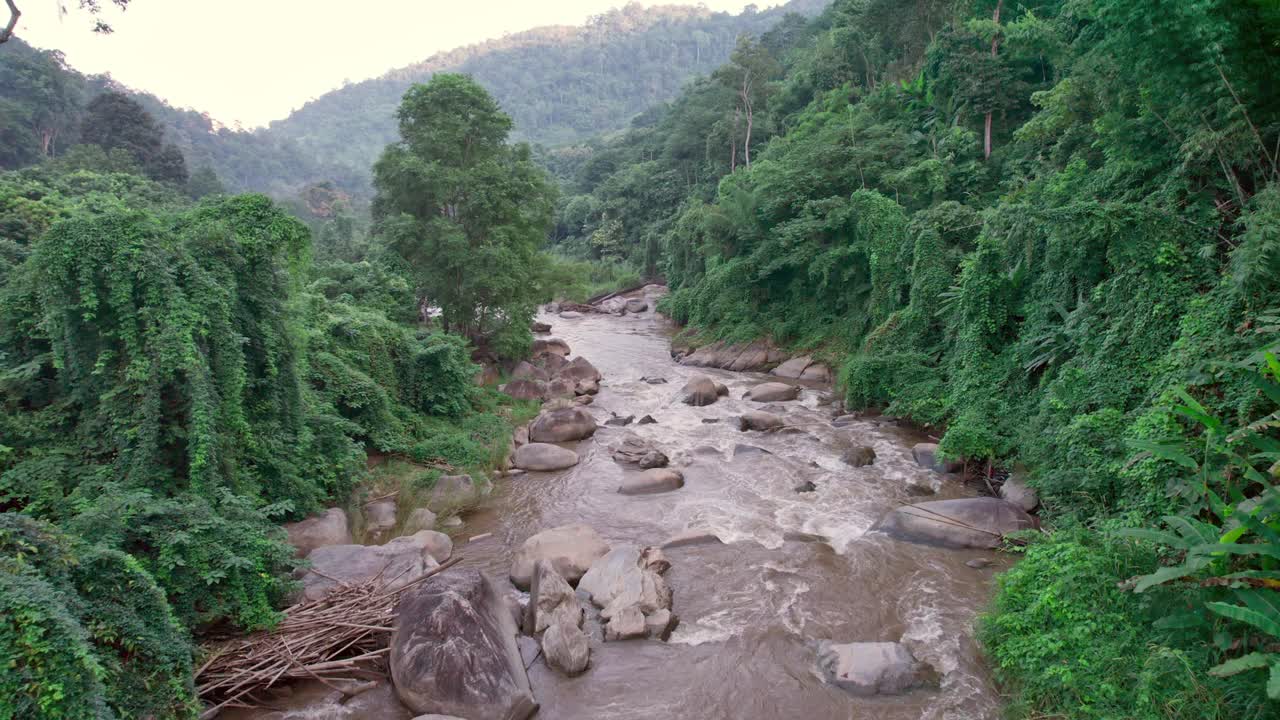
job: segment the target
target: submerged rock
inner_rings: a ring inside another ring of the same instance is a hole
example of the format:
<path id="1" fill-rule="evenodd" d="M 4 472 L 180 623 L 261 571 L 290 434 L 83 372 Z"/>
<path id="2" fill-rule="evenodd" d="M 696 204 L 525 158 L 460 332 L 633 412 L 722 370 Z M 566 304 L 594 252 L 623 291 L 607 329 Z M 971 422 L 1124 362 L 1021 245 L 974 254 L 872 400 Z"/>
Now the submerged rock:
<path id="1" fill-rule="evenodd" d="M 537 708 L 516 641 L 516 628 L 493 582 L 477 569 L 453 568 L 408 591 L 400 600 L 396 626 L 390 642 L 390 671 L 399 700 L 416 712 L 452 715 L 479 720 L 526 720 Z"/>
<path id="2" fill-rule="evenodd" d="M 739 430 L 744 431 L 755 430 L 760 431 L 771 430 L 783 427 L 784 422 L 782 418 L 769 412 L 761 411 L 748 411 L 739 418 Z"/>
<path id="3" fill-rule="evenodd" d="M 683 474 L 678 471 L 667 468 L 655 468 L 644 471 L 637 476 L 625 478 L 617 491 L 624 495 L 635 495 L 660 493 L 672 491 L 683 487 L 684 483 Z"/>
<path id="4" fill-rule="evenodd" d="M 625 309 L 628 313 L 636 314 L 644 312 L 649 309 L 649 303 L 645 300 L 641 298 L 634 298 L 626 300 Z"/>
<path id="5" fill-rule="evenodd" d="M 929 680 L 928 667 L 918 662 L 903 644 L 890 642 L 864 642 L 841 644 L 823 643 L 819 650 L 819 665 L 828 682 L 854 695 L 863 696 L 882 694 L 899 694 L 911 688 L 924 684 Z"/>
<path id="6" fill-rule="evenodd" d="M 905 506 L 892 511 L 879 522 L 875 529 L 901 540 L 949 547 L 998 548 L 1004 534 L 1019 530 L 1030 529 L 1036 526 L 1035 520 L 1019 507 L 997 498 L 982 497 L 934 501 Z"/>
<path id="7" fill-rule="evenodd" d="M 806 481 L 799 484 L 793 488 L 796 493 L 810 493 L 816 491 L 817 487 L 812 481 Z"/>
<path id="8" fill-rule="evenodd" d="M 681 390 L 682 401 L 686 404 L 699 407 L 710 405 L 716 402 L 720 396 L 717 390 L 717 384 L 709 377 L 702 375 L 695 375 L 688 380 Z"/>
<path id="9" fill-rule="evenodd" d="M 862 467 L 873 464 L 876 458 L 876 453 L 873 447 L 867 446 L 853 446 L 844 451 L 841 456 L 841 461 L 852 467 Z"/>
<path id="10" fill-rule="evenodd" d="M 533 442 L 520 446 L 514 454 L 514 465 L 521 470 L 546 472 L 566 469 L 575 465 L 579 462 L 579 457 L 576 452 L 553 444 Z"/>
<path id="11" fill-rule="evenodd" d="M 800 394 L 800 387 L 774 382 L 767 382 L 753 387 L 746 394 L 747 399 L 757 402 L 774 402 L 795 400 Z"/>

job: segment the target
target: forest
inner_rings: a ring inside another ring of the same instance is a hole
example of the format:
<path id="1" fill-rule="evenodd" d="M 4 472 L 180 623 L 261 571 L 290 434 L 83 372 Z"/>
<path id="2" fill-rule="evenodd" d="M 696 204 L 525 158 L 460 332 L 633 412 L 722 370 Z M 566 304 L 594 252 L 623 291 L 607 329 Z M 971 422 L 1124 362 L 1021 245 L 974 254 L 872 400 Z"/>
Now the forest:
<path id="1" fill-rule="evenodd" d="M 766 341 L 836 367 L 844 407 L 895 418 L 941 437 L 939 451 L 981 489 L 1019 475 L 1039 494 L 1041 530 L 1013 535 L 1004 548 L 1022 559 L 1000 577 L 977 634 L 1013 718 L 1272 718 L 1280 711 L 1280 123 L 1280 4 L 1266 0 L 837 0 L 734 15 L 628 6 L 583 29 L 541 30 L 454 52 L 323 96 L 267 130 L 244 134 L 68 67 L 60 55 L 11 41 L 0 47 L 0 493 L 0 718 L 196 717 L 193 675 L 202 638 L 272 627 L 297 583 L 281 523 L 368 494 L 368 456 L 393 456 L 436 469 L 412 480 L 428 488 L 442 469 L 491 476 L 514 431 L 538 409 L 474 381 L 483 366 L 508 368 L 529 354 L 537 305 L 659 279 L 672 289 L 659 307 L 692 343 Z"/>

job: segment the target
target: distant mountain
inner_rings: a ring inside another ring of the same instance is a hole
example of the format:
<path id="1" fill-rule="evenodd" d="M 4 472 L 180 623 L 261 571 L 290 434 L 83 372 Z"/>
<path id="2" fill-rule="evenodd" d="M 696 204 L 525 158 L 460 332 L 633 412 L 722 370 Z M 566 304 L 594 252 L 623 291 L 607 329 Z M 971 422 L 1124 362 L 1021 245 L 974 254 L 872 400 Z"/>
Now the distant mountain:
<path id="1" fill-rule="evenodd" d="M 705 7 L 673 6 L 643 7 L 636 2 L 593 18 L 586 25 L 545 27 L 443 53 L 375 79 L 348 85 L 311 101 L 285 119 L 271 124 L 265 135 L 294 143 L 310 156 L 366 173 L 382 149 L 396 138 L 395 110 L 408 87 L 442 71 L 468 73 L 486 87 L 514 119 L 517 138 L 550 145 L 565 143 L 624 128 L 633 117 L 652 106 L 673 98 L 691 77 L 708 73 L 726 61 L 740 33 L 762 34 L 788 13 L 816 16 L 830 0 L 793 0 L 785 5 L 758 12 L 752 5 L 739 15 L 709 12 Z"/>
<path id="2" fill-rule="evenodd" d="M 791 0 L 784 5 L 763 10 L 751 6 L 738 15 L 712 12 L 703 7 L 629 5 L 592 18 L 586 25 L 543 27 L 439 54 L 419 63 L 326 93 L 267 128 L 248 132 L 226 129 L 199 111 L 174 108 L 150 94 L 132 91 L 103 76 L 85 77 L 65 65 L 59 54 L 34 50 L 15 40 L 0 47 L 0 89 L 13 76 L 12 96 L 22 95 L 21 108 L 0 96 L 0 139 L 10 131 L 34 143 L 32 132 L 44 132 L 36 118 L 47 101 L 46 82 L 28 82 L 35 62 L 45 77 L 57 77 L 74 85 L 73 99 L 58 111 L 69 128 L 49 154 L 74 142 L 75 119 L 83 104 L 107 87 L 132 93 L 166 129 L 167 139 L 183 150 L 190 168 L 212 167 L 229 189 L 294 197 L 305 187 L 325 180 L 356 199 L 370 196 L 371 166 L 386 145 L 398 137 L 394 113 L 405 90 L 442 71 L 469 73 L 489 90 L 515 121 L 515 138 L 547 145 L 562 144 L 625 128 L 636 114 L 675 97 L 690 78 L 709 73 L 727 60 L 740 34 L 763 34 L 791 12 L 810 18 L 821 12 L 831 0 Z M 0 151 L 0 168 L 28 162 L 7 161 Z"/>

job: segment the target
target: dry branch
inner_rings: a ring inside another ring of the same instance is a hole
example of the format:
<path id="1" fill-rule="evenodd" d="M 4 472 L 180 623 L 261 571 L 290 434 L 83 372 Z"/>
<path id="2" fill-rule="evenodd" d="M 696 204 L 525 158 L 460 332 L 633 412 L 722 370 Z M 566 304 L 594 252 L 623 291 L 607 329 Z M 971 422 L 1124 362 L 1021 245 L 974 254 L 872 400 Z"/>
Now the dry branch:
<path id="1" fill-rule="evenodd" d="M 224 707 L 247 704 L 245 698 L 253 698 L 283 681 L 298 679 L 313 679 L 329 685 L 330 681 L 355 679 L 355 675 L 382 674 L 396 617 L 396 609 L 400 596 L 411 587 L 457 563 L 461 558 L 455 557 L 402 587 L 387 590 L 399 577 L 384 579 L 378 576 L 359 584 L 343 585 L 322 599 L 298 603 L 285 611 L 285 619 L 274 629 L 223 642 L 208 648 L 209 655 L 195 674 L 197 695 L 208 706 L 200 718 L 210 718 Z"/>

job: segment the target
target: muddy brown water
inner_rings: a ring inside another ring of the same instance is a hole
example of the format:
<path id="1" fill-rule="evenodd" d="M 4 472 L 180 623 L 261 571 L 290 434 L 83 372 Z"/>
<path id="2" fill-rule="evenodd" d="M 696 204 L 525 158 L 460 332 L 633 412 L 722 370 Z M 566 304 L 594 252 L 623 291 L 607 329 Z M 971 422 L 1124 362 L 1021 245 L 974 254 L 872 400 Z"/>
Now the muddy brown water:
<path id="1" fill-rule="evenodd" d="M 494 493 L 449 531 L 464 564 L 484 569 L 508 589 L 511 558 L 527 537 L 551 527 L 580 522 L 593 526 L 610 544 L 656 545 L 684 531 L 714 532 L 724 543 L 688 545 L 665 550 L 672 566 L 666 575 L 680 624 L 668 642 L 646 640 L 606 643 L 594 637 L 589 671 L 571 680 L 550 670 L 540 657 L 528 669 L 541 720 L 994 720 L 1001 715 L 1000 699 L 973 639 L 974 619 L 990 599 L 993 575 L 1012 561 L 994 552 L 937 548 L 898 542 L 869 529 L 890 509 L 922 499 L 907 492 L 908 479 L 922 480 L 938 488 L 936 499 L 973 495 L 960 481 L 917 467 L 910 446 L 927 438 L 885 420 L 870 418 L 833 428 L 829 408 L 818 406 L 821 389 L 807 385 L 797 401 L 763 405 L 802 430 L 794 435 L 738 431 L 735 418 L 762 405 L 742 399 L 744 392 L 768 376 L 680 366 L 669 355 L 670 326 L 650 312 L 637 316 L 540 317 L 579 355 L 587 357 L 604 375 L 601 391 L 589 408 L 601 426 L 592 439 L 566 445 L 582 455 L 578 466 L 559 473 L 531 473 L 497 481 Z M 817 646 L 820 641 L 900 641 L 941 673 L 939 686 L 895 696 L 857 698 L 825 683 L 817 666 Z M 609 448 L 629 432 L 642 436 L 665 452 L 686 477 L 683 489 L 659 495 L 623 496 L 616 491 L 626 473 L 639 471 L 612 461 Z M 730 395 L 698 409 L 680 403 L 680 387 L 694 374 L 708 374 L 729 386 Z M 839 453 L 851 443 L 874 447 L 875 464 L 855 469 L 842 464 Z M 301 707 L 330 691 L 321 685 L 303 683 L 279 706 Z M 617 428 L 602 425 L 611 414 L 655 417 L 658 423 Z M 228 719 L 278 717 L 258 711 L 224 713 Z M 285 714 L 290 718 L 334 718 L 327 710 Z M 993 567 L 975 571 L 964 564 L 979 557 L 994 560 Z M 798 495 L 793 488 L 808 479 L 817 491 Z M 667 379 L 665 384 L 647 384 L 642 377 Z"/>
<path id="2" fill-rule="evenodd" d="M 917 467 L 909 448 L 925 438 L 881 419 L 867 419 L 836 429 L 816 387 L 805 388 L 798 401 L 770 404 L 802 432 L 788 435 L 738 431 L 735 420 L 744 410 L 762 407 L 741 397 L 766 376 L 680 366 L 669 357 L 669 326 L 647 312 L 639 316 L 542 317 L 576 354 L 586 357 L 605 375 L 601 390 L 590 410 L 602 425 L 592 440 L 567 444 L 583 458 L 576 467 L 560 473 L 531 473 L 498 482 L 494 493 L 455 530 L 457 554 L 505 581 L 514 552 L 526 538 L 544 529 L 582 521 L 613 543 L 656 544 L 688 530 L 713 532 L 725 542 L 667 549 L 672 566 L 667 576 L 680 624 L 669 641 L 593 642 L 590 670 L 568 680 L 537 660 L 529 669 L 540 718 L 598 720 L 918 719 L 976 720 L 1000 717 L 1000 701 L 972 635 L 975 617 L 990 599 L 993 575 L 1011 561 L 990 552 L 936 548 L 897 542 L 869 529 L 890 509 L 921 499 L 907 493 L 907 478 L 922 475 L 938 488 L 937 499 L 975 494 L 956 480 Z M 901 641 L 941 672 L 940 686 L 891 697 L 856 698 L 824 682 L 815 659 L 820 641 Z M 627 433 L 636 433 L 662 449 L 685 475 L 686 487 L 668 494 L 623 497 L 616 490 L 629 469 L 611 460 L 609 448 Z M 679 389 L 691 375 L 705 373 L 728 385 L 730 396 L 701 409 L 680 403 Z M 840 462 L 840 451 L 850 443 L 872 445 L 878 457 L 872 466 L 854 469 Z M 617 428 L 602 426 L 611 414 L 655 417 L 658 423 Z M 995 560 L 993 567 L 975 571 L 964 562 L 981 557 Z M 792 488 L 810 479 L 817 492 L 798 494 Z M 666 384 L 648 384 L 640 378 L 666 378 Z M 472 543 L 465 538 L 493 533 Z"/>

